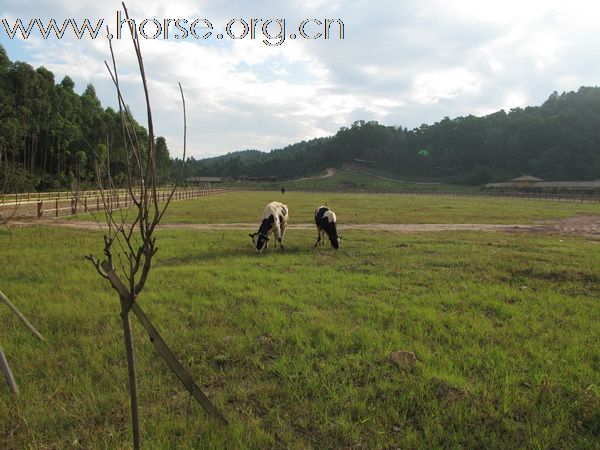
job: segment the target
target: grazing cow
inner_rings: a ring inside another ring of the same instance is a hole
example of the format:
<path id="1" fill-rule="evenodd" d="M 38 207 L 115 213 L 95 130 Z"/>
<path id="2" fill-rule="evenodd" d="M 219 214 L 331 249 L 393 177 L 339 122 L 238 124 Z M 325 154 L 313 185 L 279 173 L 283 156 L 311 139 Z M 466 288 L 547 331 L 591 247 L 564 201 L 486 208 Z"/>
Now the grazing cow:
<path id="1" fill-rule="evenodd" d="M 331 243 L 331 246 L 335 249 L 339 249 L 341 242 L 341 237 L 337 233 L 336 225 L 337 219 L 335 213 L 326 206 L 320 206 L 315 212 L 315 223 L 317 227 L 318 237 L 314 247 L 316 247 L 321 241 L 324 245 L 324 239 L 323 234 L 326 233 Z"/>
<path id="2" fill-rule="evenodd" d="M 274 231 L 276 239 L 280 244 L 282 251 L 284 247 L 282 242 L 285 230 L 288 220 L 288 207 L 281 203 L 274 201 L 266 205 L 263 214 L 263 218 L 257 233 L 249 234 L 252 239 L 257 251 L 260 252 L 267 247 L 267 243 L 269 240 L 268 234 Z"/>

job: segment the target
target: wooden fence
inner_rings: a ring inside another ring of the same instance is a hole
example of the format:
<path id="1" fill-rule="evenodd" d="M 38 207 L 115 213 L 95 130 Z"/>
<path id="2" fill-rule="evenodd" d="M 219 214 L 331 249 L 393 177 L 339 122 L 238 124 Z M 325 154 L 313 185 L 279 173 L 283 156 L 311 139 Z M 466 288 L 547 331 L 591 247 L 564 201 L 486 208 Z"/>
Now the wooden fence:
<path id="1" fill-rule="evenodd" d="M 25 193 L 11 195 L 10 201 L 0 201 L 0 213 L 14 219 L 39 219 L 54 218 L 82 213 L 97 212 L 105 209 L 105 204 L 112 209 L 128 208 L 132 203 L 131 197 L 127 190 L 105 192 L 104 198 L 100 191 L 84 191 L 74 196 L 72 192 L 48 193 Z M 184 188 L 175 190 L 172 200 L 176 201 L 209 196 L 237 191 L 237 189 L 212 189 Z M 167 200 L 172 190 L 165 190 L 156 191 L 159 202 L 163 202 Z M 140 195 L 138 190 L 134 195 Z M 9 200 L 9 195 L 4 198 Z"/>
<path id="2" fill-rule="evenodd" d="M 52 218 L 99 211 L 104 208 L 104 201 L 100 191 L 82 191 L 75 197 L 72 192 L 29 193 L 11 194 L 0 197 L 0 214 L 17 219 L 39 219 Z M 600 202 L 600 195 L 591 195 L 526 193 L 518 192 L 513 193 L 501 192 L 464 192 L 424 191 L 405 191 L 403 192 L 374 192 L 375 195 L 395 195 L 418 196 L 454 197 L 524 199 L 563 202 Z M 215 189 L 181 188 L 176 191 L 173 197 L 174 201 L 214 195 L 230 192 L 237 192 L 243 189 Z M 128 208 L 131 204 L 131 198 L 127 190 L 112 191 L 110 206 L 114 209 Z M 171 191 L 165 189 L 157 192 L 160 203 L 166 201 Z"/>
<path id="3" fill-rule="evenodd" d="M 34 192 L 18 193 L 4 194 L 0 195 L 0 205 L 4 205 L 18 203 L 20 204 L 35 201 L 40 201 L 62 199 L 71 199 L 74 195 L 74 191 L 61 191 L 59 192 Z M 99 197 L 102 195 L 100 190 L 79 191 L 79 197 Z M 112 192 L 118 195 L 123 195 L 127 193 L 127 189 L 119 189 Z M 135 192 L 139 192 L 137 189 Z"/>
<path id="4" fill-rule="evenodd" d="M 296 191 L 307 192 L 315 192 L 344 193 L 351 194 L 356 193 L 386 196 L 404 196 L 459 197 L 482 198 L 496 198 L 515 199 L 536 200 L 577 203 L 592 202 L 600 202 L 600 194 L 586 194 L 564 193 L 559 194 L 543 193 L 513 192 L 470 191 L 464 192 L 457 192 L 425 190 L 385 191 L 348 189 L 344 190 L 320 188 L 314 189 L 299 189 Z M 241 191 L 266 192 L 266 190 L 244 187 Z M 285 192 L 292 192 L 292 189 L 287 188 Z"/>
<path id="5" fill-rule="evenodd" d="M 408 196 L 412 195 L 446 197 L 469 197 L 492 198 L 520 199 L 533 200 L 541 200 L 563 202 L 600 202 L 600 195 L 582 194 L 554 194 L 536 193 L 516 192 L 512 193 L 508 192 L 456 192 L 434 191 L 402 191 L 389 194 L 394 195 L 404 195 Z M 384 195 L 384 192 L 379 193 Z"/>

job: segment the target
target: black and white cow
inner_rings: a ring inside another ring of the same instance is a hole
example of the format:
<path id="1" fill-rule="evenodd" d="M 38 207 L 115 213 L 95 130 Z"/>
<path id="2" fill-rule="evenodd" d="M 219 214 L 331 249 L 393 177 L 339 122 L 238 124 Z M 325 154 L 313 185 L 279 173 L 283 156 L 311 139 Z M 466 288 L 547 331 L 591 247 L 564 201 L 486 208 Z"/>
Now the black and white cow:
<path id="1" fill-rule="evenodd" d="M 263 218 L 257 233 L 248 234 L 252 239 L 257 251 L 260 252 L 267 247 L 267 243 L 269 240 L 268 234 L 272 232 L 275 234 L 276 239 L 280 244 L 282 251 L 284 247 L 282 243 L 289 216 L 289 211 L 287 206 L 279 202 L 274 201 L 266 205 L 263 214 Z"/>
<path id="2" fill-rule="evenodd" d="M 335 249 L 339 249 L 341 242 L 341 238 L 337 233 L 336 225 L 337 221 L 335 213 L 326 206 L 320 206 L 315 212 L 315 223 L 317 227 L 318 237 L 314 247 L 316 247 L 321 241 L 324 245 L 324 238 L 323 234 L 326 233 L 331 243 L 331 246 Z"/>

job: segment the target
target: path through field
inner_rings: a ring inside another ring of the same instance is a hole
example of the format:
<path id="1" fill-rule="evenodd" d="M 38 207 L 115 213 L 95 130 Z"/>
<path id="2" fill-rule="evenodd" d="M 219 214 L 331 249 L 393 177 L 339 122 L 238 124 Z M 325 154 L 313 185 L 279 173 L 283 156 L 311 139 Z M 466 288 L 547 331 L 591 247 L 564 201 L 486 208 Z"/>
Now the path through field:
<path id="1" fill-rule="evenodd" d="M 325 172 L 325 174 L 319 176 L 311 177 L 306 177 L 290 180 L 291 181 L 301 181 L 315 179 L 319 179 L 332 177 L 336 172 L 335 168 L 327 168 Z"/>
<path id="2" fill-rule="evenodd" d="M 383 224 L 379 223 L 357 224 L 339 224 L 340 231 L 351 230 L 384 231 L 400 233 L 408 233 L 454 231 L 485 231 L 508 232 L 553 233 L 577 235 L 600 239 L 600 215 L 580 215 L 573 217 L 556 221 L 546 221 L 534 224 Z M 258 228 L 256 223 L 197 224 L 187 224 L 160 224 L 159 228 L 168 229 L 217 230 L 238 230 L 243 231 Z M 86 229 L 98 229 L 98 225 L 94 222 L 61 220 L 35 220 L 10 223 L 15 227 L 36 225 Z M 289 224 L 287 229 L 311 230 L 315 228 L 314 224 L 306 223 L 299 224 Z"/>

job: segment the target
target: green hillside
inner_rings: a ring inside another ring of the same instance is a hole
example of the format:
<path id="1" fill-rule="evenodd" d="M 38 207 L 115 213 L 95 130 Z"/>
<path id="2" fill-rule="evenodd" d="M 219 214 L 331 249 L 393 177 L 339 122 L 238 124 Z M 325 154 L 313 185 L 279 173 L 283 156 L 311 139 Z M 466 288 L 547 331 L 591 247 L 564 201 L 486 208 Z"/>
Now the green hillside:
<path id="1" fill-rule="evenodd" d="M 266 153 L 255 152 L 231 153 L 225 156 L 208 160 L 191 161 L 187 168 L 188 175 L 207 175 L 231 177 L 265 177 L 273 176 L 297 178 L 349 163 L 362 165 L 372 170 L 382 170 L 400 177 L 435 178 L 456 184 L 479 185 L 492 181 L 499 181 L 529 173 L 547 180 L 595 180 L 600 175 L 600 87 L 582 87 L 576 92 L 554 93 L 540 106 L 502 110 L 483 117 L 469 116 L 452 119 L 446 117 L 430 126 L 426 124 L 411 130 L 398 126 L 386 126 L 373 121 L 357 121 L 347 128 L 343 126 L 334 136 L 301 142 Z"/>

